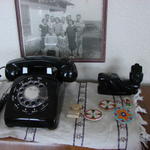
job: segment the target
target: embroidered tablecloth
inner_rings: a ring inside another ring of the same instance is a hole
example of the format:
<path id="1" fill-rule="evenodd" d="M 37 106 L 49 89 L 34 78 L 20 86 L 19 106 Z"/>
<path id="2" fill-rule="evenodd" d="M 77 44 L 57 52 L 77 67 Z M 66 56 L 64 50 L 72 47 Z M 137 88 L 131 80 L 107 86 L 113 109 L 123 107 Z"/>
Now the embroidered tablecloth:
<path id="1" fill-rule="evenodd" d="M 114 119 L 114 114 L 113 110 L 106 111 L 106 110 L 100 108 L 99 105 L 100 101 L 106 100 L 110 100 L 116 103 L 117 106 L 123 106 L 125 105 L 123 100 L 125 96 L 113 96 L 101 95 L 97 93 L 97 84 L 89 82 L 75 82 L 73 83 L 66 84 L 66 87 L 63 107 L 58 128 L 54 130 L 45 129 L 41 128 L 11 127 L 11 128 L 7 127 L 4 122 L 4 113 L 5 107 L 0 114 L 0 138 L 7 137 L 13 137 L 21 139 L 28 141 L 37 142 L 43 144 L 65 144 L 77 146 L 87 147 L 99 149 L 120 149 L 137 150 L 141 150 L 141 141 L 140 137 L 141 133 L 140 126 L 137 120 L 138 114 L 134 113 L 137 107 L 134 101 L 135 99 L 138 100 L 139 96 L 137 95 L 127 97 L 133 101 L 134 106 L 130 108 L 134 115 L 133 120 L 126 124 L 119 122 Z M 84 110 L 91 109 L 97 109 L 101 111 L 103 115 L 101 120 L 97 121 L 91 121 L 87 120 L 82 116 L 78 119 L 67 118 L 66 116 L 69 109 L 70 105 L 77 103 L 82 104 Z M 8 89 L 8 87 L 12 84 L 5 82 L 0 83 L 0 94 L 2 97 L 3 93 Z"/>

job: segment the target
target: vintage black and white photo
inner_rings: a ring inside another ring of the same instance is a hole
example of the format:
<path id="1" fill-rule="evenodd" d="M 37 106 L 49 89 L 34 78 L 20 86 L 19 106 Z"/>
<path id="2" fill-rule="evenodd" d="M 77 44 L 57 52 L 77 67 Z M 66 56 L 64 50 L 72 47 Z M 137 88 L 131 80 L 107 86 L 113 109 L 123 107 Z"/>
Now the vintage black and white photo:
<path id="1" fill-rule="evenodd" d="M 20 44 L 23 56 L 27 56 L 44 55 L 62 57 L 70 57 L 78 61 L 90 61 L 94 60 L 100 61 L 104 61 L 105 57 L 105 38 L 106 22 L 105 24 L 106 18 L 106 11 L 104 8 L 106 4 L 105 0 L 16 0 L 17 11 L 19 16 L 18 18 L 20 36 L 21 44 Z"/>

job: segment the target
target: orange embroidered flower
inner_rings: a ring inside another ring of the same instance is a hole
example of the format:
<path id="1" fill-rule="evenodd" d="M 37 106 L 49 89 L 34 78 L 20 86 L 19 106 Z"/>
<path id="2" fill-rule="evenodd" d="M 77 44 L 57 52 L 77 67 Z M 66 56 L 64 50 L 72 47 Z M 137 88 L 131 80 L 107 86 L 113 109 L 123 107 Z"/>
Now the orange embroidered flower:
<path id="1" fill-rule="evenodd" d="M 125 123 L 131 121 L 133 117 L 133 115 L 128 109 L 122 108 L 116 108 L 114 112 L 115 118 L 117 120 Z"/>
<path id="2" fill-rule="evenodd" d="M 128 113 L 125 109 L 120 109 L 122 110 L 117 110 L 118 118 L 121 119 L 125 119 L 127 122 L 128 118 L 132 115 Z"/>

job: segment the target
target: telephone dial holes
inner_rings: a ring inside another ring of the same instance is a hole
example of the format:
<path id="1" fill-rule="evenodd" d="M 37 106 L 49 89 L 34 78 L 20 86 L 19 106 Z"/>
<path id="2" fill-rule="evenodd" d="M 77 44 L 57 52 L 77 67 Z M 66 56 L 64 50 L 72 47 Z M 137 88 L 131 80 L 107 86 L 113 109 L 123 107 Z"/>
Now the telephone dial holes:
<path id="1" fill-rule="evenodd" d="M 39 84 L 38 87 L 41 88 L 45 86 L 43 84 Z"/>
<path id="2" fill-rule="evenodd" d="M 26 100 L 25 105 L 29 105 L 30 103 L 31 102 L 27 101 Z"/>
<path id="3" fill-rule="evenodd" d="M 24 83 L 23 88 L 25 88 L 29 85 L 25 84 Z"/>
<path id="4" fill-rule="evenodd" d="M 25 103 L 25 100 L 23 99 L 20 100 L 21 103 Z"/>
<path id="5" fill-rule="evenodd" d="M 28 85 L 33 84 L 35 82 L 31 80 L 29 80 L 28 83 Z"/>
<path id="6" fill-rule="evenodd" d="M 34 81 L 34 85 L 38 85 L 40 83 L 38 81 Z"/>
<path id="7" fill-rule="evenodd" d="M 44 107 L 45 109 L 47 102 L 48 98 L 47 83 L 45 82 L 43 82 L 43 78 L 39 77 L 35 78 L 37 79 L 33 78 L 27 79 L 19 83 L 16 87 L 14 92 L 15 92 L 16 99 L 13 100 L 19 105 L 17 106 L 21 108 L 20 110 L 25 112 L 26 114 L 29 110 L 31 114 Z"/>
<path id="8" fill-rule="evenodd" d="M 23 92 L 24 88 L 19 88 L 19 91 L 22 92 Z"/>
<path id="9" fill-rule="evenodd" d="M 37 103 L 33 101 L 32 103 L 31 101 L 31 105 L 35 105 Z"/>
<path id="10" fill-rule="evenodd" d="M 19 97 L 21 102 L 25 101 L 24 100 L 24 98 L 23 97 Z"/>
<path id="11" fill-rule="evenodd" d="M 19 93 L 19 96 L 20 98 L 23 97 L 23 93 Z"/>
<path id="12" fill-rule="evenodd" d="M 27 86 L 28 84 L 28 82 L 24 82 L 23 85 L 23 86 Z"/>

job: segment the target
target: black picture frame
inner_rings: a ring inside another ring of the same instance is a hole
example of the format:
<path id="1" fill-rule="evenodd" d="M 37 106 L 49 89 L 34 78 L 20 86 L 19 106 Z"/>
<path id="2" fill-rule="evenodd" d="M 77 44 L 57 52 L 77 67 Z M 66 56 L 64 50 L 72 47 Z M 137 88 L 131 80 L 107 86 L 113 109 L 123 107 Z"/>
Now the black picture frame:
<path id="1" fill-rule="evenodd" d="M 71 58 L 76 62 L 105 62 L 106 48 L 106 35 L 107 13 L 107 0 L 14 0 L 15 2 L 16 13 L 18 29 L 19 40 L 20 48 L 20 53 L 22 57 L 27 56 L 44 55 L 48 55 L 60 57 L 67 57 Z M 55 22 L 52 22 L 52 16 Z M 61 25 L 57 25 L 58 22 Z M 63 31 L 61 34 L 61 30 Z"/>

